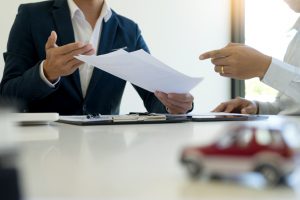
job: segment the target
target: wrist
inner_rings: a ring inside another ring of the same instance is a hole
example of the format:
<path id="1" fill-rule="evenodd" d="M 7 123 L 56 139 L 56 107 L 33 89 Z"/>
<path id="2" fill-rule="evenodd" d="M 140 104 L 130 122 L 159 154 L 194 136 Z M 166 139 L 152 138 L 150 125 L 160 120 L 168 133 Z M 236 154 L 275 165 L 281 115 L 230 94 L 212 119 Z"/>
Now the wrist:
<path id="1" fill-rule="evenodd" d="M 253 101 L 253 103 L 256 107 L 256 113 L 254 114 L 259 114 L 259 103 L 257 101 Z"/>
<path id="2" fill-rule="evenodd" d="M 49 82 L 53 83 L 57 81 L 59 77 L 60 76 L 55 76 L 51 75 L 51 74 L 48 69 L 47 60 L 45 60 L 44 63 L 42 70 L 43 68 L 43 73 L 45 77 Z"/>

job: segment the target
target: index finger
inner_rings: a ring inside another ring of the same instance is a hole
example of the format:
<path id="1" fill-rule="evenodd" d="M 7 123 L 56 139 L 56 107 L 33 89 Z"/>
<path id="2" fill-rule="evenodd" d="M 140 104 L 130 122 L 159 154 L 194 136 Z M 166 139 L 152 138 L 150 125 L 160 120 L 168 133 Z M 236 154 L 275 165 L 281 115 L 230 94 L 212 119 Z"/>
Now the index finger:
<path id="1" fill-rule="evenodd" d="M 76 43 L 71 43 L 57 48 L 58 55 L 59 54 L 67 54 L 75 50 L 83 48 L 85 46 L 86 46 L 84 43 L 80 42 L 74 42 Z"/>
<path id="2" fill-rule="evenodd" d="M 224 49 L 215 50 L 207 52 L 199 56 L 199 59 L 202 60 L 208 59 L 210 58 L 214 59 L 212 58 L 219 58 L 226 57 L 230 55 L 228 50 L 226 48 L 222 48 Z"/>
<path id="3" fill-rule="evenodd" d="M 227 103 L 221 103 L 221 104 L 217 106 L 214 110 L 211 111 L 213 112 L 223 112 L 225 109 L 227 105 L 225 104 Z"/>

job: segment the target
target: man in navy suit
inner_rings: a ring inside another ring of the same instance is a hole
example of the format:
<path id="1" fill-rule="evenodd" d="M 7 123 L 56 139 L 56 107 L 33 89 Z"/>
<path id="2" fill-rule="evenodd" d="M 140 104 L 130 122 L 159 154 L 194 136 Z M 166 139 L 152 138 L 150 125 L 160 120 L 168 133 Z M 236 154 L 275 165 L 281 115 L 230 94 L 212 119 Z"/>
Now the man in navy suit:
<path id="1" fill-rule="evenodd" d="M 25 112 L 57 112 L 63 115 L 73 115 L 93 113 L 110 114 L 118 114 L 121 100 L 126 82 L 114 76 L 79 61 L 73 57 L 79 54 L 91 55 L 96 54 L 105 54 L 124 47 L 128 52 L 140 49 L 149 51 L 137 25 L 132 21 L 115 13 L 104 0 L 54 0 L 21 5 L 9 36 L 7 51 L 4 55 L 5 63 L 4 75 L 0 87 L 1 95 L 20 99 L 25 102 Z M 189 94 L 166 94 L 158 91 L 154 94 L 136 86 L 133 86 L 143 100 L 146 108 L 149 112 L 163 113 L 167 111 L 171 113 L 185 113 L 191 110 L 193 106 L 193 96 Z"/>

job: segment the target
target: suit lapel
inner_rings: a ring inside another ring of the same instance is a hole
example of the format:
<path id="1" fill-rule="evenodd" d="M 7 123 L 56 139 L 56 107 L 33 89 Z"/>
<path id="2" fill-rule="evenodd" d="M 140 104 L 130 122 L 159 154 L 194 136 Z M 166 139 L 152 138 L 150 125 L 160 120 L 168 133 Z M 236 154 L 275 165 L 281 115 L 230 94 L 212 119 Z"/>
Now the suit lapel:
<path id="1" fill-rule="evenodd" d="M 68 5 L 67 0 L 55 0 L 54 7 L 52 12 L 56 27 L 57 28 L 58 42 L 57 42 L 59 46 L 65 45 L 71 43 L 73 43 L 75 40 L 73 27 L 72 25 L 70 13 Z M 73 74 L 65 78 L 70 78 L 74 83 L 77 91 L 80 95 L 82 98 L 82 93 L 79 74 L 79 70 L 76 70 Z"/>
<path id="2" fill-rule="evenodd" d="M 118 26 L 118 22 L 115 16 L 115 13 L 113 13 L 111 17 L 107 22 L 103 22 L 102 30 L 101 35 L 100 42 L 98 50 L 97 55 L 101 55 L 103 54 L 110 53 L 114 44 Z M 101 78 L 102 75 L 103 77 L 103 71 L 99 69 L 94 69 L 93 72 L 89 85 L 86 98 L 88 98 L 91 93 L 92 95 L 92 92 L 97 84 L 97 83 Z"/>

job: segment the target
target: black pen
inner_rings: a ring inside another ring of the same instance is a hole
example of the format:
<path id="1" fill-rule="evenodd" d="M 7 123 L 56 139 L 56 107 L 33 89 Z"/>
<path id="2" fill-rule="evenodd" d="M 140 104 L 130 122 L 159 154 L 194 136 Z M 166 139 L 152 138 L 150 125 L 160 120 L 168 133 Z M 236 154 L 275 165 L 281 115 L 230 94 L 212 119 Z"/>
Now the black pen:
<path id="1" fill-rule="evenodd" d="M 135 115 L 144 116 L 151 115 L 151 113 L 147 112 L 130 112 L 129 115 Z"/>
<path id="2" fill-rule="evenodd" d="M 89 114 L 85 117 L 88 119 L 94 119 L 101 118 L 101 114 L 97 113 L 93 114 Z"/>

